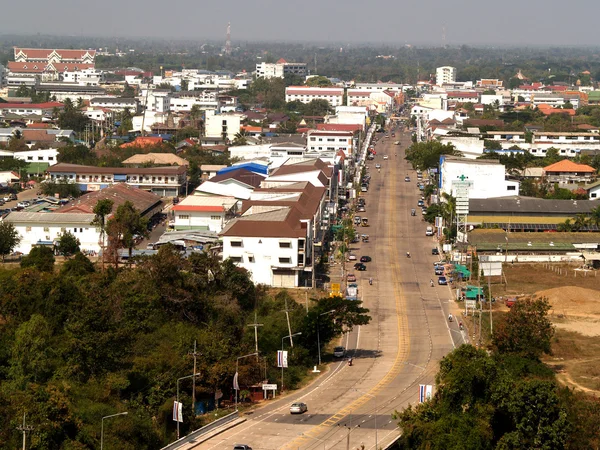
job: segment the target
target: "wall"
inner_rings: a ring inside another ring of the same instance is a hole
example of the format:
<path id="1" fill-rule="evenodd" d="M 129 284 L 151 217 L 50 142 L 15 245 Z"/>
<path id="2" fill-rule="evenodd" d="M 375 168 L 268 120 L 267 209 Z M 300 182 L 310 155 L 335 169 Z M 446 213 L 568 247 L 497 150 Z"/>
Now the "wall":
<path id="1" fill-rule="evenodd" d="M 202 213 L 194 211 L 191 212 L 187 211 L 175 211 L 175 230 L 202 229 L 207 229 L 210 231 L 218 233 L 222 230 L 224 223 L 224 214 L 215 212 Z M 217 219 L 213 219 L 213 217 L 218 217 Z"/>
<path id="2" fill-rule="evenodd" d="M 473 184 L 469 192 L 469 198 L 492 198 L 519 195 L 518 182 L 507 182 L 505 179 L 505 167 L 500 164 L 490 164 L 462 163 L 453 161 L 445 160 L 442 166 L 442 191 L 446 193 L 451 193 L 455 195 L 452 188 L 452 182 L 456 180 L 463 175 L 467 177 Z M 514 191 L 507 190 L 508 185 L 516 187 Z"/>
<path id="3" fill-rule="evenodd" d="M 91 225 L 85 226 L 78 224 L 76 229 L 74 225 L 64 224 L 50 225 L 46 224 L 34 225 L 28 224 L 26 225 L 14 224 L 16 230 L 21 237 L 21 241 L 15 250 L 24 254 L 29 254 L 33 245 L 40 241 L 52 241 L 59 238 L 63 231 L 63 229 L 70 232 L 80 240 L 80 246 L 81 250 L 87 250 L 100 251 L 100 247 L 99 243 L 100 237 L 100 231 Z"/>

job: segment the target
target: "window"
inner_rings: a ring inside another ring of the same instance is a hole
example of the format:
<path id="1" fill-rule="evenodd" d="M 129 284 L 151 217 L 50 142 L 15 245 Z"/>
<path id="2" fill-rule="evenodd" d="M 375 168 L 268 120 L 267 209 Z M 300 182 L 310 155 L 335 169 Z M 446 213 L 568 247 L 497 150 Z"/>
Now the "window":
<path id="1" fill-rule="evenodd" d="M 216 221 L 221 220 L 221 216 L 215 215 L 217 216 L 211 216 L 211 220 L 212 220 Z"/>
<path id="2" fill-rule="evenodd" d="M 242 257 L 240 256 L 233 256 L 229 258 L 235 263 L 241 263 L 242 261 Z"/>
<path id="3" fill-rule="evenodd" d="M 291 248 L 291 242 L 289 241 L 282 241 L 280 242 L 279 243 L 279 247 L 282 248 Z"/>
<path id="4" fill-rule="evenodd" d="M 179 219 L 182 220 L 188 220 L 190 216 L 188 215 L 179 215 Z"/>
<path id="5" fill-rule="evenodd" d="M 248 255 L 248 262 L 250 263 L 254 263 L 255 261 L 254 256 L 252 255 Z"/>
<path id="6" fill-rule="evenodd" d="M 33 159 L 33 157 L 32 156 L 28 156 L 27 159 L 28 161 L 32 161 Z"/>
<path id="7" fill-rule="evenodd" d="M 507 190 L 510 191 L 514 191 L 516 190 L 516 186 L 507 186 Z"/>
<path id="8" fill-rule="evenodd" d="M 44 227 L 43 230 L 45 232 L 49 232 L 49 227 Z"/>
<path id="9" fill-rule="evenodd" d="M 335 142 L 335 139 L 333 138 L 329 138 L 328 137 L 327 142 Z"/>
<path id="10" fill-rule="evenodd" d="M 234 247 L 242 247 L 242 242 L 241 240 L 237 240 L 233 241 L 232 239 L 231 244 L 231 246 Z"/>
<path id="11" fill-rule="evenodd" d="M 279 257 L 279 263 L 284 264 L 290 264 L 291 262 L 291 258 L 289 257 Z"/>

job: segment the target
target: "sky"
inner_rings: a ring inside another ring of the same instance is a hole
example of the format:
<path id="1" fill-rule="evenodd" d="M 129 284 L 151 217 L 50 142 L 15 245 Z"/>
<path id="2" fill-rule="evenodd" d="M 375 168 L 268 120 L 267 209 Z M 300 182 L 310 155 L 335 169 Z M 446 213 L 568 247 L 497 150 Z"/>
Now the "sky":
<path id="1" fill-rule="evenodd" d="M 228 21 L 232 24 L 232 42 L 253 41 L 359 43 L 363 42 L 423 45 L 469 45 L 476 46 L 499 45 L 513 46 L 542 45 L 587 46 L 600 44 L 597 31 L 597 18 L 600 13 L 600 0 L 506 0 L 499 2 L 483 0 L 423 0 L 419 1 L 381 0 L 370 1 L 358 0 L 219 0 L 180 0 L 169 2 L 162 0 L 104 0 L 97 2 L 74 0 L 29 0 L 0 3 L 0 34 L 18 33 L 27 35 L 38 34 L 126 37 L 145 37 L 224 40 Z M 445 26 L 445 43 L 442 35 Z"/>

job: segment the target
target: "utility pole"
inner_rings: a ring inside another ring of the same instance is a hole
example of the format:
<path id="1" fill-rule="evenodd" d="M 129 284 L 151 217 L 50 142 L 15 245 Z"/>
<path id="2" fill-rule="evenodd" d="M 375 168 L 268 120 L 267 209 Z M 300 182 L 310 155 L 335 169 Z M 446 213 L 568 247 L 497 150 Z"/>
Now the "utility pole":
<path id="1" fill-rule="evenodd" d="M 246 325 L 253 328 L 254 326 L 255 347 L 255 351 L 257 356 L 257 362 L 259 358 L 258 353 L 259 355 L 258 344 L 258 338 L 257 331 L 258 327 L 263 326 L 263 324 L 261 324 L 257 323 L 257 312 L 255 309 L 255 318 L 254 323 Z"/>
<path id="2" fill-rule="evenodd" d="M 23 433 L 23 440 L 22 449 L 25 450 L 26 448 L 26 432 L 31 431 L 35 428 L 34 427 L 29 425 L 26 425 L 26 413 L 24 413 L 23 416 L 23 424 L 20 426 L 16 428 Z"/>
<path id="3" fill-rule="evenodd" d="M 197 365 L 197 356 L 201 355 L 197 352 L 197 342 L 195 339 L 194 344 L 194 351 L 189 353 L 188 354 L 192 355 L 194 360 L 193 371 L 194 375 L 198 372 L 196 371 Z M 196 378 L 192 377 L 193 384 L 192 393 L 192 414 L 195 415 L 195 382 Z"/>
<path id="4" fill-rule="evenodd" d="M 291 326 L 289 316 L 289 312 L 287 298 L 285 300 L 285 309 L 284 311 L 286 315 L 287 323 L 288 327 L 288 331 L 290 338 L 290 345 L 293 349 L 293 340 L 291 330 Z"/>

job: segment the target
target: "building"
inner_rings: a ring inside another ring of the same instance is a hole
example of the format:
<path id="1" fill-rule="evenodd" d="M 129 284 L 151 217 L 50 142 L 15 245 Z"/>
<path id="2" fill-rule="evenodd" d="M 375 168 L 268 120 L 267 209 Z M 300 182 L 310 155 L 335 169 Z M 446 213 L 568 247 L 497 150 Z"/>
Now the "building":
<path id="1" fill-rule="evenodd" d="M 174 228 L 176 231 L 187 230 L 204 230 L 219 233 L 228 221 L 235 217 L 237 211 L 238 199 L 233 197 L 221 196 L 208 196 L 190 195 L 172 207 L 174 218 Z"/>
<path id="2" fill-rule="evenodd" d="M 117 183 L 122 182 L 141 189 L 146 190 L 161 196 L 169 197 L 181 195 L 184 191 L 184 187 L 187 183 L 187 166 L 172 166 L 147 168 L 119 167 L 104 167 L 86 166 L 74 164 L 59 163 L 49 168 L 47 174 L 46 181 L 59 182 L 64 181 L 77 184 L 82 191 L 96 191 Z"/>
<path id="3" fill-rule="evenodd" d="M 8 85 L 34 85 L 41 81 L 56 81 L 61 79 L 62 75 L 66 72 L 71 72 L 94 69 L 96 50 L 50 49 L 40 49 L 22 48 L 14 47 L 14 61 L 9 61 L 8 66 L 9 74 L 7 78 Z"/>
<path id="4" fill-rule="evenodd" d="M 91 224 L 95 217 L 94 213 L 67 213 L 23 212 L 11 212 L 3 221 L 13 224 L 21 239 L 15 250 L 24 254 L 29 254 L 33 246 L 54 246 L 62 234 L 69 232 L 79 240 L 81 251 L 100 251 L 100 229 Z"/>
<path id="5" fill-rule="evenodd" d="M 286 88 L 285 97 L 286 102 L 298 101 L 307 104 L 314 100 L 327 100 L 332 108 L 339 106 L 343 106 L 344 88 L 330 87 L 291 86 Z"/>
<path id="6" fill-rule="evenodd" d="M 137 113 L 140 108 L 139 101 L 134 98 L 110 97 L 98 97 L 91 99 L 90 106 L 96 108 L 104 108 L 109 109 L 115 111 L 123 111 L 127 109 L 133 114 Z"/>
<path id="7" fill-rule="evenodd" d="M 241 113 L 229 112 L 231 113 L 216 114 L 212 111 L 207 111 L 205 121 L 205 133 L 207 137 L 226 137 L 229 141 L 233 141 L 235 137 L 240 131 L 245 116 Z"/>
<path id="8" fill-rule="evenodd" d="M 307 134 L 307 150 L 310 152 L 336 152 L 340 150 L 344 151 L 345 155 L 350 156 L 354 154 L 355 143 L 354 140 L 354 133 L 350 131 L 330 131 L 310 130 Z"/>
<path id="9" fill-rule="evenodd" d="M 80 85 L 85 86 L 98 86 L 105 81 L 104 72 L 93 68 L 64 72 L 62 75 L 62 81 L 66 83 L 71 83 Z"/>
<path id="10" fill-rule="evenodd" d="M 593 183 L 588 185 L 583 186 L 583 188 L 587 191 L 589 200 L 598 200 L 600 197 L 600 181 L 597 181 Z"/>
<path id="11" fill-rule="evenodd" d="M 137 154 L 123 161 L 123 165 L 131 167 L 138 167 L 150 164 L 155 165 L 160 165 L 165 166 L 169 165 L 176 166 L 187 166 L 189 165 L 188 161 L 172 153 L 148 153 L 144 154 Z"/>
<path id="12" fill-rule="evenodd" d="M 590 166 L 583 164 L 578 164 L 569 160 L 563 160 L 545 167 L 544 168 L 544 175 L 547 181 L 551 183 L 557 183 L 561 185 L 588 183 L 594 180 L 596 176 L 596 169 Z"/>
<path id="13" fill-rule="evenodd" d="M 307 74 L 307 63 L 290 63 L 283 59 L 281 59 L 275 63 L 270 63 L 262 62 L 256 65 L 256 78 L 283 78 L 287 75 L 295 75 L 304 78 Z"/>
<path id="14" fill-rule="evenodd" d="M 25 151 L 13 152 L 13 158 L 25 161 L 29 163 L 45 163 L 50 166 L 57 164 L 57 160 L 59 152 L 56 148 L 49 148 L 47 149 L 38 149 Z M 1 156 L 4 156 L 4 151 L 2 151 Z"/>
<path id="15" fill-rule="evenodd" d="M 21 116 L 30 115 L 51 116 L 55 108 L 61 110 L 65 107 L 62 103 L 56 102 L 46 102 L 44 103 L 27 103 L 29 104 L 21 103 L 0 103 L 0 115 L 13 114 Z"/>
<path id="16" fill-rule="evenodd" d="M 456 67 L 446 66 L 436 68 L 436 85 L 441 86 L 445 84 L 455 83 L 457 71 Z"/>
<path id="17" fill-rule="evenodd" d="M 505 170 L 505 166 L 496 162 L 495 160 L 476 160 L 447 156 L 441 156 L 440 161 L 439 187 L 442 192 L 456 197 L 456 181 L 469 182 L 469 198 L 475 199 L 505 197 L 519 194 L 519 182 L 510 180 L 506 180 Z"/>

